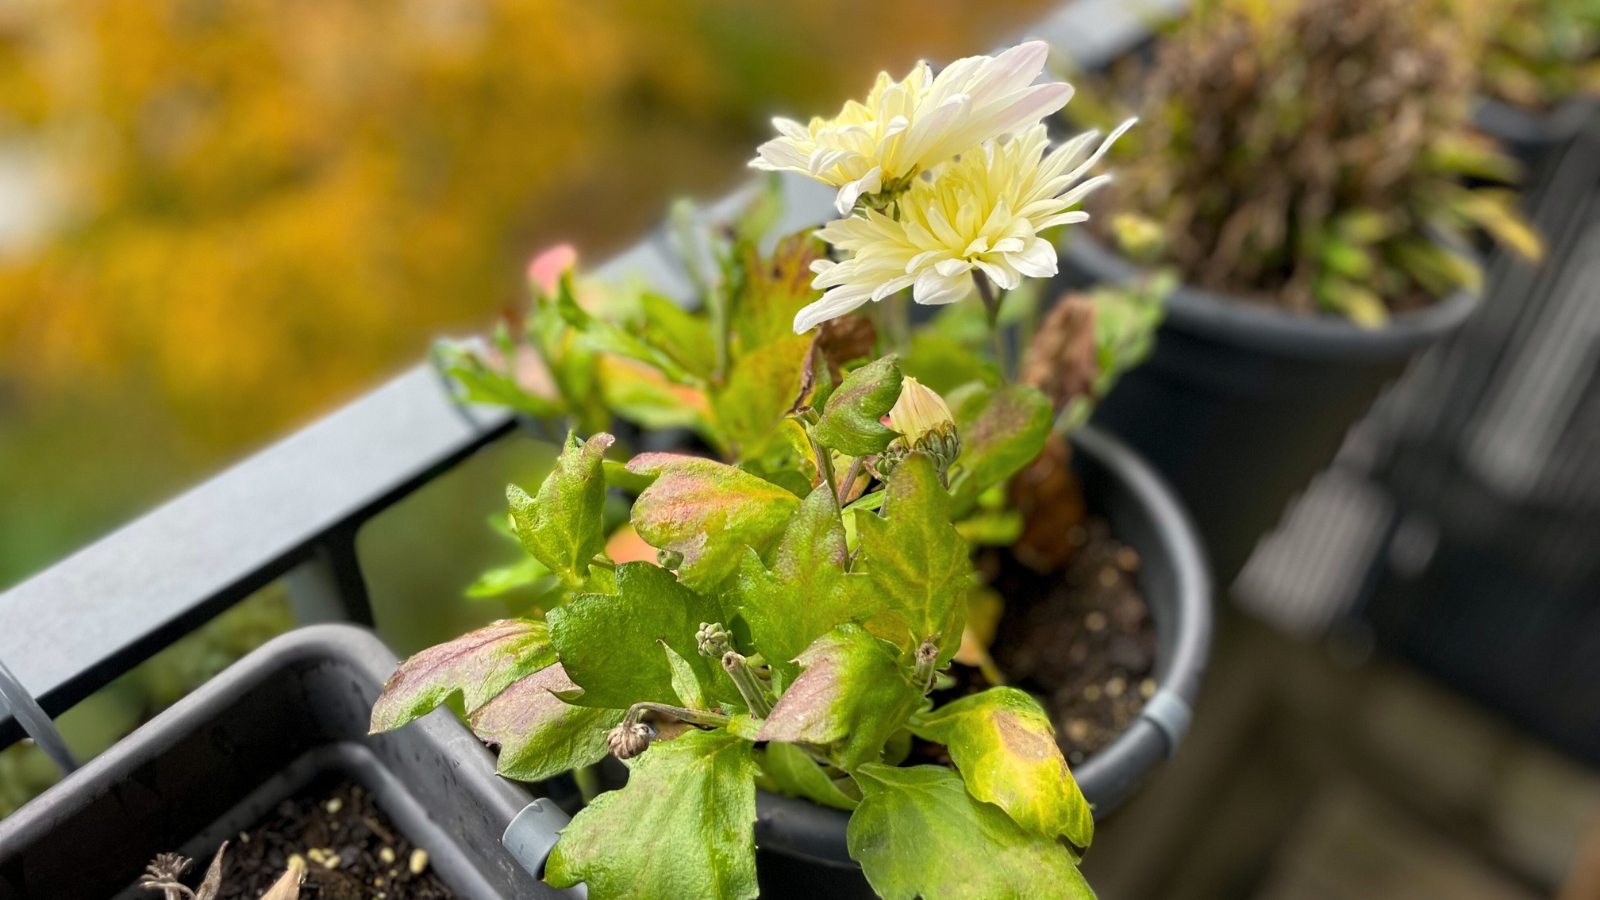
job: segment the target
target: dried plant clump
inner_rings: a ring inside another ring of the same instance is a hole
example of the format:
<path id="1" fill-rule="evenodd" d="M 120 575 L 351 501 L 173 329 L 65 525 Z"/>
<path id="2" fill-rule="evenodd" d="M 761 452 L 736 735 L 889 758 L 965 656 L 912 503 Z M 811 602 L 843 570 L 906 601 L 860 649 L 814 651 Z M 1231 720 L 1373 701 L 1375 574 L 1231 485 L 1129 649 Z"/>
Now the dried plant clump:
<path id="1" fill-rule="evenodd" d="M 224 842 L 218 849 L 200 886 L 192 890 L 179 880 L 192 864 L 192 860 L 175 853 L 164 853 L 157 855 L 140 878 L 138 884 L 142 889 L 162 892 L 164 900 L 215 900 L 222 888 L 222 873 L 228 842 Z M 298 900 L 300 887 L 305 871 L 303 860 L 292 859 L 289 867 L 272 887 L 259 900 Z"/>
<path id="2" fill-rule="evenodd" d="M 1142 261 L 1172 263 L 1191 285 L 1307 311 L 1337 311 L 1364 325 L 1381 326 L 1390 312 L 1418 308 L 1461 287 L 1476 288 L 1481 275 L 1467 248 L 1479 228 L 1527 257 L 1539 254 L 1538 240 L 1515 212 L 1510 191 L 1466 186 L 1467 177 L 1509 184 L 1519 176 L 1516 164 L 1466 127 L 1477 76 L 1473 64 L 1478 37 L 1460 18 L 1442 15 L 1439 4 L 1414 0 L 1328 0 L 1270 5 L 1224 0 L 1206 8 L 1162 45 L 1151 67 L 1124 67 L 1117 92 L 1143 108 L 1144 121 L 1108 203 L 1128 212 L 1102 219 L 1122 251 Z"/>

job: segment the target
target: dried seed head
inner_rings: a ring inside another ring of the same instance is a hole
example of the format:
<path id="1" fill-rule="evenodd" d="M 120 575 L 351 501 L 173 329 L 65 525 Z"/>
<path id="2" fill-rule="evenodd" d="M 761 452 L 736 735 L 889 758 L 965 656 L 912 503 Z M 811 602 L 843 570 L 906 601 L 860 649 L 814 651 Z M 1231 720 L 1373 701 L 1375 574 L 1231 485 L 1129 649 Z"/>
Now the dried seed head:
<path id="1" fill-rule="evenodd" d="M 608 733 L 607 742 L 609 751 L 620 760 L 630 759 L 644 752 L 649 746 L 654 733 L 650 725 L 640 722 L 623 722 Z"/>

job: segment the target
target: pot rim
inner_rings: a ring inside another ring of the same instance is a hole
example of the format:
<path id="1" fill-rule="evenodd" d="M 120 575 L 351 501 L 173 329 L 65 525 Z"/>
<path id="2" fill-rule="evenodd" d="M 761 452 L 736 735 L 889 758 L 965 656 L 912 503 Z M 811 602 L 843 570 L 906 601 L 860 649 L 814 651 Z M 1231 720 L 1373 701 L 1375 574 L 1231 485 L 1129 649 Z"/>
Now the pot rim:
<path id="1" fill-rule="evenodd" d="M 1382 361 L 1405 358 L 1459 327 L 1478 308 L 1480 293 L 1461 289 L 1420 311 L 1395 316 L 1383 329 L 1367 329 L 1336 315 L 1307 315 L 1181 284 L 1168 299 L 1163 329 L 1171 328 L 1214 342 L 1272 356 L 1348 362 Z M 1064 261 L 1098 281 L 1116 284 L 1130 283 L 1151 271 L 1118 254 L 1088 232 L 1078 228 L 1060 251 Z"/>
<path id="2" fill-rule="evenodd" d="M 1100 467 L 1149 518 L 1170 569 L 1172 581 L 1171 644 L 1156 660 L 1161 685 L 1132 726 L 1072 771 L 1091 804 L 1097 821 L 1109 814 L 1175 751 L 1189 724 L 1209 656 L 1213 626 L 1211 574 L 1202 542 L 1186 510 L 1164 478 L 1128 445 L 1100 427 L 1088 423 L 1071 434 L 1072 445 L 1086 463 Z M 762 791 L 757 792 L 757 846 L 831 867 L 858 868 L 847 852 L 846 829 L 850 813 L 806 800 Z"/>

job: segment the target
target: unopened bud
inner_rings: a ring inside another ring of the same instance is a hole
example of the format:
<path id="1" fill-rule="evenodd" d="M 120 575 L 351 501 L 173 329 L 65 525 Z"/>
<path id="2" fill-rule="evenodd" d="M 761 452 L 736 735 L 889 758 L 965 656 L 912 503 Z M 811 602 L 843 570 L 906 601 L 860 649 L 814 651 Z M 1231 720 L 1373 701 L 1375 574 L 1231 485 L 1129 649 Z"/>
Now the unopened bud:
<path id="1" fill-rule="evenodd" d="M 702 655 L 712 658 L 718 658 L 731 651 L 732 647 L 732 633 L 719 623 L 702 623 L 696 634 L 699 651 Z"/>
<path id="2" fill-rule="evenodd" d="M 889 414 L 889 427 L 900 434 L 908 446 L 914 447 L 931 432 L 949 429 L 953 430 L 954 424 L 949 408 L 938 394 L 924 386 L 915 377 L 905 376 L 902 381 L 899 397 Z"/>
<path id="3" fill-rule="evenodd" d="M 657 549 L 657 562 L 663 568 L 674 571 L 681 567 L 684 561 L 684 557 L 681 552 L 665 549 Z"/>
<path id="4" fill-rule="evenodd" d="M 630 759 L 644 752 L 649 746 L 654 733 L 651 726 L 642 722 L 623 722 L 608 732 L 607 741 L 609 751 L 620 760 Z"/>

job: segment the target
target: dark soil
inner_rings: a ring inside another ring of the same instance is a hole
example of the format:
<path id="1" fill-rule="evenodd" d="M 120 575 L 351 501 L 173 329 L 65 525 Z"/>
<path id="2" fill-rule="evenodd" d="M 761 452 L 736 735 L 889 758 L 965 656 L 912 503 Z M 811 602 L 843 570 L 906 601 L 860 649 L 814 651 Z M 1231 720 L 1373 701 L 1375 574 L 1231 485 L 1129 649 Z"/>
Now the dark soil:
<path id="1" fill-rule="evenodd" d="M 1155 654 L 1155 638 L 1146 603 L 1138 582 L 1140 562 L 1136 551 L 1112 538 L 1107 521 L 1093 516 L 1083 525 L 1074 527 L 1069 537 L 1078 550 L 1064 574 L 1040 576 L 999 552 L 982 561 L 992 584 L 1006 600 L 1006 608 L 998 626 L 991 654 L 1011 683 L 1037 696 L 1056 724 L 1058 742 L 1071 764 L 1077 764 L 1110 743 L 1132 724 L 1157 685 L 1151 675 Z M 978 690 L 986 686 L 974 670 L 966 671 Z"/>
<path id="2" fill-rule="evenodd" d="M 307 873 L 299 894 L 303 900 L 449 900 L 455 896 L 433 872 L 430 865 L 422 865 L 420 875 L 411 872 L 414 848 L 362 787 L 346 782 L 331 786 L 323 785 L 284 801 L 256 827 L 237 836 L 228 847 L 223 885 L 217 900 L 257 900 L 283 873 L 291 856 L 297 854 L 305 860 Z M 196 863 L 196 878 L 208 859 Z"/>

